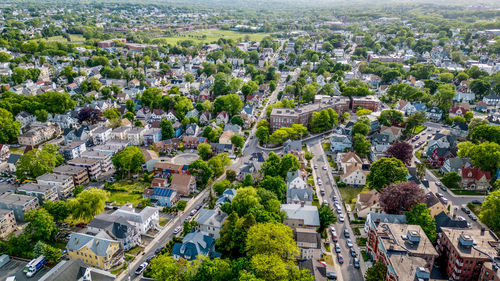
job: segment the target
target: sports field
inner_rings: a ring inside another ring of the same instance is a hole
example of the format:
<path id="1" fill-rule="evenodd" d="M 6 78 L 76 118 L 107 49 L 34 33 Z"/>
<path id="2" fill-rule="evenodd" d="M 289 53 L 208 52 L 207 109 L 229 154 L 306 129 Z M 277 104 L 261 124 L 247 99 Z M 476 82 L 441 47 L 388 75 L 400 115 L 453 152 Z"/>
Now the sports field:
<path id="1" fill-rule="evenodd" d="M 172 37 L 162 37 L 156 38 L 166 42 L 166 43 L 174 45 L 179 41 L 188 40 L 192 40 L 197 43 L 201 42 L 206 43 L 210 43 L 216 41 L 220 38 L 231 39 L 237 41 L 246 39 L 252 41 L 261 41 L 265 37 L 270 35 L 270 33 L 247 33 L 229 30 L 211 29 L 206 30 L 201 30 L 186 32 L 180 34 Z"/>

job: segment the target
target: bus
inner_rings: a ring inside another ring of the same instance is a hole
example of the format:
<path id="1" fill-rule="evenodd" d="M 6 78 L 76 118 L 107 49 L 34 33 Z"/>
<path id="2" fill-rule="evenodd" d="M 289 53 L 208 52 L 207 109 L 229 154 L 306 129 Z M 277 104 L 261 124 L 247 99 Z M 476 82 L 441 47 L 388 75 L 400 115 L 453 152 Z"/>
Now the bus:
<path id="1" fill-rule="evenodd" d="M 31 260 L 26 266 L 24 270 L 24 274 L 25 272 L 27 277 L 31 277 L 35 275 L 38 270 L 39 270 L 45 265 L 46 261 L 45 257 L 42 255 L 41 255 L 35 259 Z"/>

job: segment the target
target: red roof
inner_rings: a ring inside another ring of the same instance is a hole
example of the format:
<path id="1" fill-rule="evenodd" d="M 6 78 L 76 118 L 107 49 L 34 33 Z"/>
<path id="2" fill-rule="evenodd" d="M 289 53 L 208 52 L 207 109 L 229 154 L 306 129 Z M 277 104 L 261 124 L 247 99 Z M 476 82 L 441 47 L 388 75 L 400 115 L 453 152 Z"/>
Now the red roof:
<path id="1" fill-rule="evenodd" d="M 469 111 L 468 109 L 461 107 L 453 107 L 451 108 L 450 108 L 449 112 L 451 113 L 455 113 L 459 110 L 463 111 L 462 112 L 461 114 L 464 114 Z"/>
<path id="2" fill-rule="evenodd" d="M 491 175 L 489 171 L 485 172 L 478 168 L 479 167 L 476 167 L 472 168 L 463 168 L 462 171 L 462 178 L 470 179 L 479 180 L 484 176 L 489 180 L 491 179 Z"/>

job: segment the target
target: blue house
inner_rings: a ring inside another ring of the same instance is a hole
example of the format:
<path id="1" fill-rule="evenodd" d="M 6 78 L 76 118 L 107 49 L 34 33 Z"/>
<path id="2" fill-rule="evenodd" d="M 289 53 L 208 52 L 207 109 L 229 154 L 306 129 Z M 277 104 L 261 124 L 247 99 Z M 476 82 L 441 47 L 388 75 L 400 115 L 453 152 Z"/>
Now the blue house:
<path id="1" fill-rule="evenodd" d="M 186 235 L 181 243 L 175 243 L 172 250 L 172 254 L 174 259 L 178 260 L 179 258 L 183 258 L 189 261 L 196 259 L 198 255 L 207 256 L 211 258 L 216 258 L 222 256 L 217 252 L 215 250 L 215 239 L 205 233 L 198 230 L 199 231 L 192 232 Z"/>
<path id="2" fill-rule="evenodd" d="M 223 205 L 225 203 L 231 203 L 233 199 L 236 195 L 237 194 L 237 190 L 235 189 L 226 189 L 221 195 L 216 202 L 216 206 L 219 207 Z"/>
<path id="3" fill-rule="evenodd" d="M 149 198 L 151 202 L 159 206 L 168 207 L 172 207 L 179 200 L 179 196 L 176 190 L 167 188 L 162 188 L 154 187 L 156 188 L 150 188 L 145 190 L 144 189 L 143 198 Z"/>
<path id="4" fill-rule="evenodd" d="M 414 107 L 416 111 L 422 112 L 423 111 L 425 112 L 427 110 L 427 106 L 423 103 L 414 103 L 413 106 Z"/>

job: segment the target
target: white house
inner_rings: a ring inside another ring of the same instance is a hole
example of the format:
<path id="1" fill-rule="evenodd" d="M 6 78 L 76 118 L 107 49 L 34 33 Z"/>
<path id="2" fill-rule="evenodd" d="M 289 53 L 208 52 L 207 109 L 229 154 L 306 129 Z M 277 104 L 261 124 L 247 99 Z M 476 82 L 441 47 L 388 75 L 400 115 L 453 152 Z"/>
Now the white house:
<path id="1" fill-rule="evenodd" d="M 343 174 L 340 176 L 340 180 L 348 185 L 359 186 L 364 186 L 366 183 L 366 178 L 369 172 L 370 171 L 365 171 L 363 170 L 361 165 L 357 164 L 349 164 Z"/>
<path id="2" fill-rule="evenodd" d="M 127 203 L 119 209 L 112 213 L 111 216 L 120 216 L 125 218 L 129 223 L 133 225 L 139 230 L 141 234 L 145 234 L 149 229 L 158 225 L 159 221 L 159 212 L 158 208 L 148 206 L 141 210 L 138 209 L 134 209 L 130 203 Z"/>
<path id="3" fill-rule="evenodd" d="M 227 214 L 223 212 L 218 208 L 212 209 L 214 210 L 208 209 L 201 209 L 199 215 L 195 220 L 198 224 L 198 228 L 203 232 L 207 233 L 207 234 L 215 239 L 219 239 L 219 233 L 222 227 L 224 221 L 227 216 Z"/>

